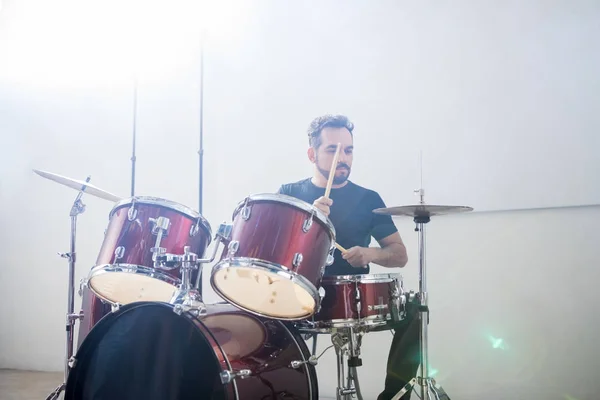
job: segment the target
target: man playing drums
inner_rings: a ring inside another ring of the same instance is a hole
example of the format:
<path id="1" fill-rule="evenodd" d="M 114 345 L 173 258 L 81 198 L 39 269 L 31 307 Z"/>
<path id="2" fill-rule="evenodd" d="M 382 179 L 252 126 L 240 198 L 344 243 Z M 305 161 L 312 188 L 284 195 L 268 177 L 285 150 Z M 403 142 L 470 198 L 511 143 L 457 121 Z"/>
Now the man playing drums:
<path id="1" fill-rule="evenodd" d="M 353 124 L 347 117 L 340 115 L 327 115 L 316 118 L 310 125 L 308 132 L 309 139 L 308 158 L 314 165 L 313 177 L 296 182 L 282 185 L 277 193 L 295 197 L 313 205 L 329 217 L 336 230 L 336 242 L 348 251 L 342 253 L 336 250 L 334 263 L 325 269 L 324 276 L 365 274 L 369 274 L 371 262 L 389 268 L 403 268 L 407 262 L 407 252 L 400 235 L 390 216 L 372 213 L 374 209 L 387 207 L 378 193 L 360 186 L 349 180 L 353 157 Z M 417 305 L 409 302 L 407 306 L 407 317 L 392 327 L 395 331 L 388 357 L 385 387 L 376 400 L 388 400 L 398 393 L 407 382 L 415 377 L 419 364 L 419 323 L 416 311 Z M 330 171 L 336 153 L 338 142 L 341 146 L 329 196 L 325 197 Z M 380 248 L 369 246 L 372 237 L 380 244 Z M 410 391 L 401 398 L 405 400 L 410 399 Z"/>

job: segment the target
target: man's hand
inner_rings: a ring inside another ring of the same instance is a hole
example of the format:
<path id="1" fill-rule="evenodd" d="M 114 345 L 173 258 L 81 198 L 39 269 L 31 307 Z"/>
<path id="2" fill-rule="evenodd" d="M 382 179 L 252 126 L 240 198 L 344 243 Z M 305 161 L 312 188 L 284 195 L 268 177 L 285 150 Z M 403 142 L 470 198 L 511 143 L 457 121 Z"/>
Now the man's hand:
<path id="1" fill-rule="evenodd" d="M 323 196 L 321 196 L 313 202 L 313 206 L 314 206 L 324 213 L 328 217 L 330 213 L 330 207 L 333 203 L 333 202 L 330 198 L 326 198 Z"/>
<path id="2" fill-rule="evenodd" d="M 367 266 L 372 261 L 372 253 L 371 249 L 359 246 L 355 246 L 342 253 L 342 257 L 355 268 L 363 268 Z"/>

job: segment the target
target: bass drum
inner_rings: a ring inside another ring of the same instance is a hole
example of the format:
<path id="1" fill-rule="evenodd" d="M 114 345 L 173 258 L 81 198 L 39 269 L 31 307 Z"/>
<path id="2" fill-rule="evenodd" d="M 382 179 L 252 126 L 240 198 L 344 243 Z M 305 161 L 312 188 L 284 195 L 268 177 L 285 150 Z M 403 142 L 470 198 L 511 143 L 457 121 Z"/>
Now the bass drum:
<path id="1" fill-rule="evenodd" d="M 307 362 L 310 354 L 300 335 L 289 322 L 264 318 L 245 312 L 227 303 L 209 304 L 205 315 L 198 317 L 189 313 L 177 314 L 171 304 L 159 302 L 137 302 L 123 306 L 101 319 L 82 343 L 68 377 L 65 392 L 65 400 L 129 400 L 134 399 L 155 400 L 197 400 L 318 399 L 318 387 L 315 367 Z"/>

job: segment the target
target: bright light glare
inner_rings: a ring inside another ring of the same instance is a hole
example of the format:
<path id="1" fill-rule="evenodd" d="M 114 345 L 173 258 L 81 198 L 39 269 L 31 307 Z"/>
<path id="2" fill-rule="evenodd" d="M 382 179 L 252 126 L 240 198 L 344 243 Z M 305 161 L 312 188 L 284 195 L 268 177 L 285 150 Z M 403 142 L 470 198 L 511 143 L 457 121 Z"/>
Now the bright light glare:
<path id="1" fill-rule="evenodd" d="M 209 33 L 211 39 L 224 37 L 224 31 L 239 27 L 239 22 L 234 19 L 236 13 L 230 10 L 248 10 L 237 3 L 233 6 L 231 1 L 175 1 L 129 0 L 93 2 L 87 1 L 57 1 L 37 0 L 34 5 L 32 1 L 17 2 L 7 17 L 8 23 L 0 33 L 0 56 L 3 61 L 0 67 L 0 78 L 8 79 L 13 83 L 27 85 L 64 87 L 99 86 L 120 82 L 130 85 L 133 77 L 154 81 L 164 80 L 191 65 L 198 57 L 202 32 Z"/>

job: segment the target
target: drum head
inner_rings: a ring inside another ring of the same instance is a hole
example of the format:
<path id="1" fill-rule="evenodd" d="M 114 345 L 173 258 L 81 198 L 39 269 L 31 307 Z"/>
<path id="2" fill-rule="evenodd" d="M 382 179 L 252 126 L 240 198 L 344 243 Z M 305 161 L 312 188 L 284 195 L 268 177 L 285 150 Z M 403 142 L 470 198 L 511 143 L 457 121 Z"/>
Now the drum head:
<path id="1" fill-rule="evenodd" d="M 76 355 L 76 362 L 68 377 L 65 393 L 65 400 L 129 400 L 134 399 L 157 400 L 228 399 L 219 375 L 221 370 L 217 355 L 221 349 L 213 347 L 199 327 L 199 322 L 186 314 L 176 315 L 171 305 L 160 303 L 135 303 L 123 307 L 115 313 L 108 315 L 98 323 L 86 338 Z"/>
<path id="2" fill-rule="evenodd" d="M 282 267 L 278 268 L 256 260 L 251 263 L 241 262 L 237 260 L 226 260 L 215 266 L 211 279 L 211 284 L 218 294 L 241 309 L 257 315 L 284 320 L 297 320 L 304 319 L 313 315 L 319 304 L 318 291 L 303 277 L 286 272 Z"/>
<path id="3" fill-rule="evenodd" d="M 89 288 L 99 297 L 111 303 L 128 304 L 135 302 L 148 301 L 169 302 L 176 291 L 180 281 L 168 275 L 157 270 L 138 265 L 122 264 L 112 264 L 95 266 L 90 272 L 88 282 Z"/>

